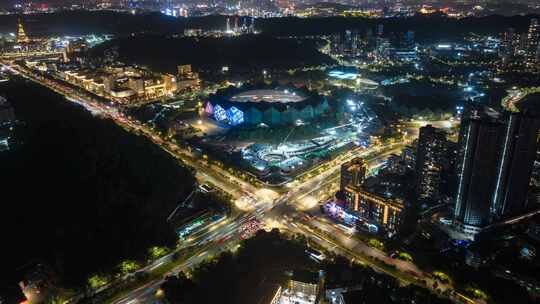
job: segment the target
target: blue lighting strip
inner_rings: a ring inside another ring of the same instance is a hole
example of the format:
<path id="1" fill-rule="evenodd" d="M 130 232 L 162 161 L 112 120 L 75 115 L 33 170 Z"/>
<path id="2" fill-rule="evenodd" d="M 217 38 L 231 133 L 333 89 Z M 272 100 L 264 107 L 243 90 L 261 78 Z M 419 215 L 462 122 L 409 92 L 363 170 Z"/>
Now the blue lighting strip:
<path id="1" fill-rule="evenodd" d="M 470 137 L 471 128 L 472 126 L 470 122 L 469 123 L 467 134 L 466 143 L 463 159 L 462 162 L 462 166 L 460 174 L 460 180 L 458 189 L 458 193 L 456 199 L 456 203 L 460 203 L 456 206 L 455 215 L 456 216 L 459 214 L 462 207 L 461 199 L 463 183 L 463 177 L 466 161 L 467 156 Z"/>
<path id="2" fill-rule="evenodd" d="M 510 121 L 507 128 L 505 137 L 505 141 L 501 161 L 497 178 L 497 182 L 495 192 L 495 194 L 491 208 L 491 212 L 493 213 L 497 211 L 498 210 L 492 210 L 496 207 L 502 175 L 503 168 L 505 163 L 505 160 L 508 148 L 509 138 L 510 133 L 514 119 L 510 116 Z"/>

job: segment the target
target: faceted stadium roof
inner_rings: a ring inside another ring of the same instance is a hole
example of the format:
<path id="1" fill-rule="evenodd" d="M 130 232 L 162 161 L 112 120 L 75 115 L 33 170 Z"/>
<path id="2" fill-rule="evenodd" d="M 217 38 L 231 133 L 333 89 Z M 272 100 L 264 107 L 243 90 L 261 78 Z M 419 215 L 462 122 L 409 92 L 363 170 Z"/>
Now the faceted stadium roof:
<path id="1" fill-rule="evenodd" d="M 261 89 L 259 90 L 253 90 L 242 92 L 231 97 L 229 101 L 238 102 L 258 102 L 281 103 L 294 103 L 303 101 L 308 98 L 299 93 L 287 90 L 269 89 Z"/>

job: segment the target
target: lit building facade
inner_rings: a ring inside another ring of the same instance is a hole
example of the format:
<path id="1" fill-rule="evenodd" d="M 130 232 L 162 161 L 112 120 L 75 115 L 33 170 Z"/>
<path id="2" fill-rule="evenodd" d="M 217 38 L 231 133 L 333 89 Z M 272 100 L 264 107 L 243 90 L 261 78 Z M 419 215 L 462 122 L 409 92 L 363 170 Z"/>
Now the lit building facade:
<path id="1" fill-rule="evenodd" d="M 502 34 L 501 41 L 501 45 L 499 51 L 499 56 L 501 57 L 503 65 L 504 64 L 506 64 L 512 59 L 516 52 L 516 48 L 517 48 L 515 43 L 517 36 L 517 35 L 514 28 L 510 28 L 510 29 L 506 31 Z"/>
<path id="2" fill-rule="evenodd" d="M 449 165 L 449 161 L 447 157 L 448 153 L 448 143 L 445 132 L 430 125 L 428 125 L 420 128 L 417 150 L 416 165 L 416 190 L 417 198 L 420 203 L 427 203 L 436 202 L 440 197 L 441 182 L 443 170 Z"/>
<path id="3" fill-rule="evenodd" d="M 294 273 L 293 279 L 289 280 L 285 288 L 281 291 L 279 301 L 275 302 L 278 303 L 320 304 L 324 302 L 326 290 L 325 285 L 325 274 L 323 270 L 319 270 L 318 277 L 315 277 L 314 273 L 301 273 L 296 279 L 297 273 Z M 309 252 L 312 249 L 308 249 Z"/>
<path id="4" fill-rule="evenodd" d="M 537 18 L 530 19 L 531 20 L 527 35 L 526 61 L 527 67 L 532 67 L 536 66 L 539 62 L 539 58 L 540 52 L 539 48 L 540 46 L 540 24 Z"/>
<path id="5" fill-rule="evenodd" d="M 318 118 L 329 110 L 329 105 L 327 101 L 324 97 L 316 96 L 310 97 L 294 92 L 286 90 L 270 89 L 262 89 L 245 91 L 229 96 L 219 94 L 211 96 L 209 101 L 205 105 L 205 112 L 210 117 L 221 123 L 233 126 L 246 125 L 250 126 L 264 124 L 268 126 L 287 125 L 312 120 Z"/>
<path id="6" fill-rule="evenodd" d="M 540 127 L 540 112 L 536 103 L 540 102 L 540 94 L 536 95 L 519 103 L 521 107 L 520 112 L 510 114 L 504 131 L 505 135 L 502 147 L 502 153 L 497 167 L 496 184 L 494 195 L 490 209 L 492 220 L 500 219 L 508 216 L 517 215 L 526 210 L 527 198 L 529 184 L 538 147 L 538 138 Z"/>
<path id="7" fill-rule="evenodd" d="M 472 109 L 465 115 L 461 126 L 458 153 L 458 185 L 454 215 L 454 220 L 457 230 L 466 234 L 473 236 L 481 231 L 486 226 L 501 219 L 520 214 L 526 210 L 528 188 L 538 144 L 538 133 L 540 129 L 540 112 L 536 110 L 540 95 L 536 94 L 521 102 L 519 112 L 506 113 L 504 119 L 501 114 L 492 110 L 482 109 Z"/>
<path id="8" fill-rule="evenodd" d="M 350 209 L 354 211 L 361 217 L 383 228 L 388 231 L 397 231 L 401 222 L 402 214 L 404 207 L 404 203 L 401 199 L 384 197 L 384 196 L 369 192 L 361 187 L 350 185 L 345 188 L 346 198 Z"/>
<path id="9" fill-rule="evenodd" d="M 368 166 L 362 158 L 356 158 L 342 165 L 341 172 L 341 186 L 345 196 L 347 207 L 361 218 L 386 230 L 393 232 L 397 231 L 401 222 L 402 212 L 404 208 L 404 203 L 401 199 L 385 197 L 367 190 L 363 185 Z"/>
<path id="10" fill-rule="evenodd" d="M 109 66 L 96 71 L 92 70 L 74 70 L 76 71 L 65 70 L 57 71 L 59 77 L 70 83 L 102 96 L 109 97 L 115 101 L 121 103 L 128 103 L 136 101 L 148 101 L 167 96 L 172 96 L 180 91 L 190 88 L 198 88 L 199 84 L 198 75 L 192 72 L 190 65 L 179 68 L 179 76 L 168 74 L 164 74 L 154 73 L 145 69 L 129 66 Z"/>
<path id="11" fill-rule="evenodd" d="M 500 152 L 499 145 L 503 136 L 504 125 L 500 113 L 488 108 L 472 109 L 467 109 L 462 119 L 459 137 L 457 161 L 458 185 L 455 202 L 454 219 L 457 229 L 467 234 L 475 234 L 480 232 L 481 228 L 489 223 L 489 207 L 495 187 L 495 177 L 498 173 L 495 165 L 498 161 Z"/>

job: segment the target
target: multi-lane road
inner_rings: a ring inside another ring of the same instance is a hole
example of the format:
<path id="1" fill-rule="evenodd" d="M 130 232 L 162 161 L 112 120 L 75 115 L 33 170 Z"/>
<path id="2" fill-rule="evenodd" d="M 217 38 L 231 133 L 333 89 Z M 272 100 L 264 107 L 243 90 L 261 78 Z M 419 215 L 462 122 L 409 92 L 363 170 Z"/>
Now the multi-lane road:
<path id="1" fill-rule="evenodd" d="M 277 190 L 266 187 L 257 187 L 235 176 L 222 168 L 197 158 L 189 151 L 163 139 L 150 129 L 135 121 L 129 119 L 116 109 L 77 89 L 39 75 L 30 70 L 16 65 L 12 62 L 2 62 L 8 70 L 47 87 L 56 92 L 65 96 L 67 100 L 81 104 L 92 112 L 114 120 L 118 125 L 128 131 L 144 135 L 183 163 L 196 169 L 198 182 L 210 182 L 232 195 L 240 208 L 229 218 L 219 223 L 205 227 L 187 240 L 185 245 L 197 248 L 194 252 L 169 273 L 188 270 L 207 258 L 225 250 L 231 249 L 239 240 L 239 230 L 248 221 L 257 218 L 271 226 L 277 225 L 294 232 L 313 236 L 319 245 L 337 253 L 353 258 L 361 259 L 376 269 L 397 277 L 402 280 L 408 277 L 412 283 L 417 278 L 429 279 L 429 276 L 417 268 L 414 264 L 389 258 L 383 252 L 370 247 L 338 228 L 337 224 L 321 219 L 297 224 L 286 214 L 299 212 L 315 207 L 321 194 L 319 190 L 328 188 L 338 181 L 340 164 L 356 156 L 369 155 L 368 161 L 370 166 L 378 166 L 383 158 L 390 153 L 395 153 L 402 149 L 408 141 L 386 146 L 373 147 L 360 151 L 349 152 L 325 165 L 323 170 L 304 178 L 303 181 L 295 181 L 287 185 L 285 189 Z M 149 303 L 155 300 L 154 294 L 164 279 L 157 279 L 132 291 L 116 302 L 121 304 L 136 303 Z M 365 257 L 374 257 L 393 265 L 401 272 L 399 276 L 385 270 Z M 332 239 L 314 231 L 313 227 L 334 236 Z M 158 266 L 159 261 L 146 267 L 150 269 Z M 306 197 L 310 197 L 309 201 L 315 203 L 306 203 Z"/>

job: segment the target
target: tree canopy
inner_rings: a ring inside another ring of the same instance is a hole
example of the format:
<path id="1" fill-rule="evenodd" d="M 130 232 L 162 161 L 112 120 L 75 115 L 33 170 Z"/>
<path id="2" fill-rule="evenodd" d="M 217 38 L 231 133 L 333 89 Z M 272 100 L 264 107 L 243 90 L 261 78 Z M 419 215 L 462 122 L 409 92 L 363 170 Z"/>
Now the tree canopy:
<path id="1" fill-rule="evenodd" d="M 24 142 L 17 150 L 0 154 L 0 183 L 2 190 L 2 201 L 0 215 L 0 233 L 5 244 L 2 273 L 6 274 L 33 259 L 44 261 L 55 269 L 64 280 L 63 285 L 81 284 L 92 274 L 111 269 L 124 260 L 145 257 L 152 246 L 174 246 L 176 242 L 175 232 L 166 221 L 167 216 L 175 207 L 193 189 L 194 177 L 189 170 L 179 165 L 176 160 L 144 137 L 128 133 L 109 120 L 95 117 L 78 106 L 67 103 L 62 97 L 41 87 L 16 80 L 0 90 L 15 107 L 16 117 L 25 123 L 16 130 L 17 137 Z"/>

